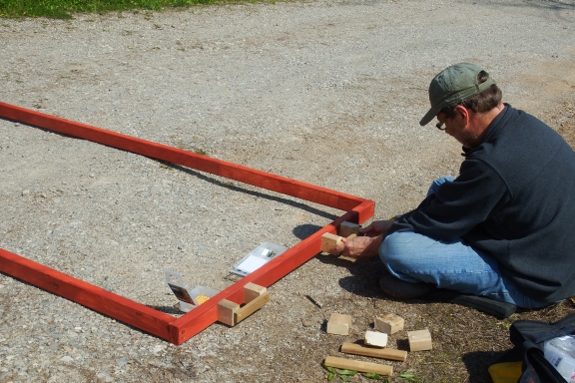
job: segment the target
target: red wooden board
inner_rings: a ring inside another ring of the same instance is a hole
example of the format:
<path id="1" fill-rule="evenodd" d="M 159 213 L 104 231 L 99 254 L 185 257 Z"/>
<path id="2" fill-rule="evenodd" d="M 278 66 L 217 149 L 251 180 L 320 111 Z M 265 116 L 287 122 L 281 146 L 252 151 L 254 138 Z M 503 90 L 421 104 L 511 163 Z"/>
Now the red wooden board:
<path id="1" fill-rule="evenodd" d="M 158 311 L 4 250 L 0 248 L 0 271 L 45 290 L 61 296 L 176 344 L 181 344 L 213 323 L 217 320 L 217 304 L 222 298 L 243 304 L 243 286 L 249 282 L 268 287 L 319 253 L 321 245 L 321 236 L 327 232 L 335 233 L 338 226 L 344 220 L 361 223 L 372 217 L 374 212 L 374 202 L 369 200 L 309 184 L 164 145 L 45 114 L 0 102 L 0 117 L 109 146 L 115 148 L 217 175 L 346 211 L 344 215 L 221 292 L 211 299 L 179 318 Z"/>

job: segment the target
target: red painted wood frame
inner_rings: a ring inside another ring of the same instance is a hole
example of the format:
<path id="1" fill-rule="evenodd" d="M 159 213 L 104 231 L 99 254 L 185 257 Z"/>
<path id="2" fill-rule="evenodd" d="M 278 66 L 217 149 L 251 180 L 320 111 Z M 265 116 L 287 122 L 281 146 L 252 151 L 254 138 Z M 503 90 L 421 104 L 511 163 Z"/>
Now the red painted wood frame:
<path id="1" fill-rule="evenodd" d="M 6 274 L 85 306 L 96 311 L 178 345 L 182 343 L 217 321 L 217 305 L 220 300 L 226 299 L 243 304 L 243 286 L 249 282 L 268 287 L 319 253 L 321 245 L 321 236 L 327 232 L 335 233 L 341 222 L 346 221 L 362 223 L 373 216 L 375 205 L 372 201 L 253 169 L 175 148 L 79 123 L 0 102 L 0 117 L 66 135 L 91 141 L 115 148 L 217 175 L 338 209 L 346 211 L 343 216 L 324 227 L 263 266 L 230 286 L 211 299 L 179 318 L 161 312 L 7 251 L 0 248 L 0 271 Z"/>

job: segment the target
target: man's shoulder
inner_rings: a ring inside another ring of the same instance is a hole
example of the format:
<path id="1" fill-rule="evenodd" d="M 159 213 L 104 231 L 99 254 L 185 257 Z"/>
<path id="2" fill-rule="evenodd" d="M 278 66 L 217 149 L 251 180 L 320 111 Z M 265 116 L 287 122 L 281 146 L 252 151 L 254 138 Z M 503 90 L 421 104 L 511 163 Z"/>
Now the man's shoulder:
<path id="1" fill-rule="evenodd" d="M 575 154 L 561 136 L 547 125 L 535 117 L 523 111 L 515 109 L 508 105 L 504 111 L 501 119 L 497 121 L 492 132 L 468 158 L 480 160 L 490 166 L 504 179 L 511 184 L 522 185 L 542 172 L 555 172 L 561 169 L 575 176 L 572 170 L 575 166 Z"/>

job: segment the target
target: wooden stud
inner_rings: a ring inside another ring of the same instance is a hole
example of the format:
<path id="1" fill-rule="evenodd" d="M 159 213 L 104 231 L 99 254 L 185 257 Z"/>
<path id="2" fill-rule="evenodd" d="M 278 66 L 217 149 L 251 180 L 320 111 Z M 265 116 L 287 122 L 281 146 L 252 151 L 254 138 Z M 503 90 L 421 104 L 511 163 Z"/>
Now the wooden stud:
<path id="1" fill-rule="evenodd" d="M 339 235 L 346 238 L 353 234 L 354 234 L 358 235 L 359 233 L 360 226 L 358 224 L 347 221 L 345 221 L 340 224 L 338 232 Z"/>
<path id="2" fill-rule="evenodd" d="M 352 319 L 350 315 L 336 313 L 332 313 L 329 320 L 327 324 L 327 333 L 333 334 L 344 335 L 348 335 L 351 327 L 351 321 Z"/>
<path id="3" fill-rule="evenodd" d="M 432 349 L 432 344 L 431 335 L 428 329 L 423 329 L 425 330 L 409 331 L 407 332 L 411 352 L 417 351 L 430 350 Z"/>
<path id="4" fill-rule="evenodd" d="M 337 245 L 341 244 L 342 242 L 343 237 L 340 236 L 335 234 L 330 233 L 326 233 L 322 235 L 321 244 L 321 251 L 324 252 L 329 252 L 330 249 Z"/>
<path id="5" fill-rule="evenodd" d="M 389 376 L 393 374 L 393 367 L 388 365 L 384 365 L 368 362 L 364 362 L 335 357 L 329 356 L 325 358 L 324 365 L 326 366 L 333 367 L 341 369 L 345 369 L 354 370 L 361 372 L 369 372 Z"/>
<path id="6" fill-rule="evenodd" d="M 344 342 L 341 347 L 341 352 L 345 353 L 378 358 L 400 361 L 405 361 L 407 356 L 407 352 L 406 351 L 387 348 L 381 348 L 365 347 L 354 343 Z"/>
<path id="7" fill-rule="evenodd" d="M 131 325 L 156 336 L 166 339 L 170 336 L 170 323 L 175 319 L 170 315 L 153 309 L 149 307 L 70 276 L 0 248 L 0 271 L 57 295 L 61 296 L 120 321 Z M 21 326 L 21 322 L 14 323 Z"/>
<path id="8" fill-rule="evenodd" d="M 386 346 L 388 338 L 388 334 L 380 332 L 372 331 L 366 331 L 365 334 L 364 339 L 364 343 L 367 345 L 382 348 Z"/>
<path id="9" fill-rule="evenodd" d="M 375 329 L 390 335 L 404 329 L 404 319 L 394 314 L 386 314 L 375 318 L 374 325 Z"/>
<path id="10" fill-rule="evenodd" d="M 61 296 L 178 345 L 183 343 L 218 320 L 219 303 L 224 299 L 238 302 L 242 300 L 243 285 L 252 282 L 268 287 L 316 255 L 323 233 L 335 230 L 344 220 L 363 223 L 374 215 L 374 202 L 362 198 L 227 162 L 179 149 L 129 136 L 12 105 L 0 101 L 0 117 L 73 137 L 87 140 L 114 148 L 217 175 L 345 211 L 344 215 L 221 292 L 216 296 L 182 316 L 177 318 L 132 301 L 39 264 L 0 249 L 0 271 L 50 292 Z"/>

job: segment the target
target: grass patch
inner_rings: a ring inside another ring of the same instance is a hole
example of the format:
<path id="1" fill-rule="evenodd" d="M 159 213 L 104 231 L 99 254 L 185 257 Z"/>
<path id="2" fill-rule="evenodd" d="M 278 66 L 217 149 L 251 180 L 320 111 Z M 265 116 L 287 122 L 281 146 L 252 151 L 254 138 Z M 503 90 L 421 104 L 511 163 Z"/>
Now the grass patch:
<path id="1" fill-rule="evenodd" d="M 0 0 L 0 17 L 9 18 L 34 17 L 43 17 L 59 19 L 72 19 L 72 13 L 80 12 L 92 13 L 120 12 L 126 10 L 142 10 L 159 11 L 166 7 L 183 7 L 202 4 L 220 3 L 222 1 L 216 0 Z"/>

